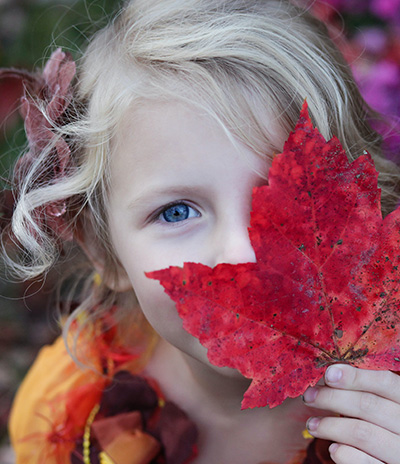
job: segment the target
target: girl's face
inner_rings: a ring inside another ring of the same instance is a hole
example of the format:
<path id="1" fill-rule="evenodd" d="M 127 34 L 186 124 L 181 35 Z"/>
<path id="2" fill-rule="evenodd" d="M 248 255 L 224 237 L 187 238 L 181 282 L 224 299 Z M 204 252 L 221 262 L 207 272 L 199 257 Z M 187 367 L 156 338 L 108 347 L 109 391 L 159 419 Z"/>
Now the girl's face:
<path id="1" fill-rule="evenodd" d="M 253 187 L 264 184 L 268 166 L 267 160 L 262 160 L 244 146 L 233 144 L 218 124 L 209 117 L 183 104 L 172 103 L 146 103 L 126 118 L 116 141 L 116 148 L 111 165 L 111 185 L 108 211 L 112 241 L 119 259 L 127 275 L 127 283 L 133 287 L 145 316 L 160 335 L 177 348 L 203 362 L 208 362 L 203 348 L 195 338 L 185 332 L 172 300 L 167 296 L 158 282 L 145 277 L 145 272 L 161 269 L 173 265 L 181 265 L 185 262 L 197 262 L 212 266 L 224 262 L 228 263 L 255 262 L 255 255 L 249 240 L 248 231 Z"/>

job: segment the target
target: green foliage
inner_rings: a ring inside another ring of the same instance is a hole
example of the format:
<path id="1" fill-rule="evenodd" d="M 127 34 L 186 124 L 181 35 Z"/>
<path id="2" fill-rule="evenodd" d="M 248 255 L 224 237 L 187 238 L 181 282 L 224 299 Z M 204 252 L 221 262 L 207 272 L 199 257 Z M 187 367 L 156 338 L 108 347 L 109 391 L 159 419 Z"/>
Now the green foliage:
<path id="1" fill-rule="evenodd" d="M 54 50 L 59 47 L 69 51 L 75 59 L 79 57 L 91 35 L 106 24 L 110 18 L 121 6 L 121 0 L 77 0 L 73 1 L 63 0 L 22 0 L 18 2 L 11 0 L 0 3 L 0 67 L 19 67 L 30 70 L 41 68 Z M 0 177 L 6 177 L 15 160 L 24 148 L 26 143 L 22 121 L 15 117 L 12 123 L 2 127 L 0 122 Z M 0 189 L 5 185 L 0 179 Z"/>
<path id="2" fill-rule="evenodd" d="M 0 66 L 17 66 L 42 65 L 54 48 L 60 46 L 70 51 L 76 59 L 89 37 L 97 30 L 106 24 L 110 16 L 119 9 L 122 1 L 114 0 L 77 0 L 73 1 L 51 0 L 41 1 L 23 0 L 17 3 L 11 0 L 0 6 L 0 24 L 7 21 L 9 24 L 2 24 L 0 35 Z"/>

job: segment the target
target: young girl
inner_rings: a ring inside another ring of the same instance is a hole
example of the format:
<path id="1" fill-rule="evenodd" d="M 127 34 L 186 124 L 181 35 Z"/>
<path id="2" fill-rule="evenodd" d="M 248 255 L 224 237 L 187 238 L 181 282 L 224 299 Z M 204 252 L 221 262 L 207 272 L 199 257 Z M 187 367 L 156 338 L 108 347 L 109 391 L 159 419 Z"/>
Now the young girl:
<path id="1" fill-rule="evenodd" d="M 159 283 L 144 276 L 146 272 L 190 261 L 207 264 L 252 262 L 256 260 L 248 235 L 252 188 L 265 183 L 273 155 L 282 151 L 284 141 L 294 127 L 305 97 L 315 124 L 326 139 L 336 135 L 352 160 L 366 149 L 372 154 L 379 172 L 384 213 L 396 206 L 397 169 L 380 157 L 380 138 L 366 122 L 373 115 L 362 100 L 345 63 L 329 39 L 323 26 L 306 12 L 283 0 L 135 0 L 128 3 L 112 23 L 92 39 L 74 77 L 76 65 L 60 50 L 54 53 L 41 76 L 8 71 L 24 79 L 27 92 L 22 104 L 30 148 L 17 164 L 13 181 L 17 198 L 12 220 L 12 236 L 22 251 L 22 260 L 8 263 L 22 276 L 31 277 L 47 272 L 64 252 L 69 241 L 76 243 L 87 263 L 85 276 L 70 294 L 70 314 L 64 322 L 64 338 L 43 349 L 17 394 L 10 421 L 11 437 L 19 463 L 192 463 L 201 464 L 318 463 L 399 463 L 400 450 L 400 378 L 391 372 L 358 369 L 345 365 L 330 366 L 318 386 L 308 389 L 302 398 L 288 399 L 279 407 L 241 410 L 240 403 L 250 381 L 233 369 L 212 366 L 198 340 L 184 331 L 173 302 L 167 297 Z"/>

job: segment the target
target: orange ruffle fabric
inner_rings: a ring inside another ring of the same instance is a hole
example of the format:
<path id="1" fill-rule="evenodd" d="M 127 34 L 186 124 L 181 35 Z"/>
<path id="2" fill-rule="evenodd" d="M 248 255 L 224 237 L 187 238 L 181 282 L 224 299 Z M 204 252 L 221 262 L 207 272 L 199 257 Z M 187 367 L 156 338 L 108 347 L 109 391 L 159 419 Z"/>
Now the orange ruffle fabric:
<path id="1" fill-rule="evenodd" d="M 9 426 L 10 437 L 17 457 L 16 464 L 34 464 L 38 463 L 55 464 L 61 464 L 68 463 L 70 454 L 74 448 L 76 438 L 81 434 L 91 410 L 99 400 L 106 381 L 102 376 L 91 370 L 82 370 L 77 367 L 67 352 L 62 338 L 58 338 L 53 345 L 42 348 L 37 358 L 20 387 L 15 398 L 10 417 Z M 90 395 L 86 394 L 90 388 Z M 71 397 L 70 392 L 74 393 Z"/>
<path id="2" fill-rule="evenodd" d="M 10 438 L 16 454 L 16 464 L 71 464 L 71 452 L 75 449 L 77 441 L 82 438 L 91 413 L 99 403 L 104 389 L 109 379 L 90 369 L 82 370 L 76 365 L 67 352 L 62 338 L 58 338 L 53 345 L 43 348 L 19 389 L 14 401 L 9 422 Z M 141 430 L 137 423 L 136 413 L 128 413 L 112 418 L 105 418 L 93 424 L 91 433 L 101 445 L 107 458 L 104 462 L 115 464 L 148 464 L 159 451 L 159 443 L 152 437 Z M 316 439 L 308 451 L 300 452 L 289 464 L 332 464 L 327 451 L 328 444 Z"/>

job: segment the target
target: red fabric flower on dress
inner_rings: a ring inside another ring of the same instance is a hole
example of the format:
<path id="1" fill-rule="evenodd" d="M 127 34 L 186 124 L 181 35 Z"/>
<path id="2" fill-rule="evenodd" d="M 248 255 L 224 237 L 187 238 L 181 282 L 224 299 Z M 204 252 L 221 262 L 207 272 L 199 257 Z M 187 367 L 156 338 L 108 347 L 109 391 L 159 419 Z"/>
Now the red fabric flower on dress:
<path id="1" fill-rule="evenodd" d="M 134 375 L 127 371 L 122 370 L 116 373 L 111 382 L 104 388 L 100 402 L 98 412 L 91 425 L 90 442 L 85 445 L 85 437 L 77 442 L 77 446 L 71 455 L 71 464 L 82 464 L 86 448 L 89 455 L 91 464 L 100 464 L 106 458 L 105 462 L 111 462 L 115 464 L 189 464 L 196 456 L 197 428 L 184 412 L 178 406 L 171 402 L 165 401 L 158 391 L 158 386 L 152 382 L 138 375 Z"/>

